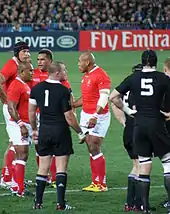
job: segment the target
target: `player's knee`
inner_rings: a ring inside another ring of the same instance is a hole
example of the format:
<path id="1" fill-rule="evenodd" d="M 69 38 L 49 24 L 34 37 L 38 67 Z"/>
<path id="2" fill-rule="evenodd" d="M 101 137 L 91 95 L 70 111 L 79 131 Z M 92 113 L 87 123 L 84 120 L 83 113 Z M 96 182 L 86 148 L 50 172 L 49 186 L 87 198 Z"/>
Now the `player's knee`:
<path id="1" fill-rule="evenodd" d="M 25 161 L 27 161 L 28 157 L 28 153 L 18 153 L 17 155 L 17 159 Z"/>
<path id="2" fill-rule="evenodd" d="M 153 164 L 152 163 L 152 161 L 151 157 L 145 157 L 139 156 L 139 165 Z"/>
<path id="3" fill-rule="evenodd" d="M 100 146 L 95 144 L 92 144 L 88 146 L 89 152 L 90 154 L 91 152 L 92 156 L 96 155 L 100 153 Z"/>
<path id="4" fill-rule="evenodd" d="M 28 153 L 28 148 L 27 147 L 29 146 L 19 146 L 15 149 L 16 153 L 16 157 L 17 159 L 27 161 L 29 152 Z"/>
<path id="5" fill-rule="evenodd" d="M 137 175 L 139 171 L 139 163 L 134 161 L 133 163 L 132 172 L 132 173 Z"/>
<path id="6" fill-rule="evenodd" d="M 164 155 L 161 159 L 163 168 L 164 168 L 164 173 L 170 173 L 170 153 L 168 153 Z"/>
<path id="7" fill-rule="evenodd" d="M 46 166 L 48 165 L 44 166 L 39 166 L 38 173 L 40 175 L 44 175 L 44 176 L 48 175 L 49 170 L 50 166 Z"/>

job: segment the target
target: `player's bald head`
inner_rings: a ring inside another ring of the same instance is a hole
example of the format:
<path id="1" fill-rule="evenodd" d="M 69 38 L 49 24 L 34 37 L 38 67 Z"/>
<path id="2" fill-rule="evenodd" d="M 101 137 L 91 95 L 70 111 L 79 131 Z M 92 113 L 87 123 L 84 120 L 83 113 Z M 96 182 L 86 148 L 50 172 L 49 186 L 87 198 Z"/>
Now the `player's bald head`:
<path id="1" fill-rule="evenodd" d="M 170 57 L 168 57 L 164 62 L 164 71 L 166 75 L 170 77 Z"/>
<path id="2" fill-rule="evenodd" d="M 32 67 L 30 63 L 31 62 L 25 61 L 20 63 L 19 62 L 18 71 L 19 74 L 22 72 L 27 69 L 32 69 Z"/>
<path id="3" fill-rule="evenodd" d="M 93 54 L 89 52 L 84 52 L 86 53 L 82 53 L 79 58 L 78 67 L 79 65 L 79 70 L 83 73 L 90 71 L 95 65 L 95 58 Z"/>
<path id="4" fill-rule="evenodd" d="M 93 65 L 95 64 L 95 58 L 93 54 L 89 52 L 84 52 L 86 53 L 82 53 L 80 56 L 80 58 L 86 61 L 90 61 L 88 62 Z"/>
<path id="5" fill-rule="evenodd" d="M 164 65 L 170 72 L 170 57 L 169 57 L 164 61 Z"/>

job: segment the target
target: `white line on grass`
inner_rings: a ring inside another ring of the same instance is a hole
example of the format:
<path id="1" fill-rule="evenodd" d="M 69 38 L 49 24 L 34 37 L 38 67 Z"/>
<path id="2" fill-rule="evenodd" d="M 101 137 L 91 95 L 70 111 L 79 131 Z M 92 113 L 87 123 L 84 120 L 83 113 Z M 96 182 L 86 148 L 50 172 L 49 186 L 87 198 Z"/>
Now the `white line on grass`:
<path id="1" fill-rule="evenodd" d="M 80 189 L 72 189 L 65 191 L 68 193 L 73 193 L 82 192 L 82 190 Z M 111 190 L 125 190 L 128 188 L 126 187 L 112 187 L 114 188 L 109 188 L 109 192 Z M 56 193 L 56 190 L 48 190 L 43 193 L 47 194 L 51 194 Z M 1 192 L 0 197 L 6 196 L 10 196 L 12 194 L 10 193 L 2 193 Z M 165 186 L 161 185 L 159 186 L 151 186 L 151 188 L 157 189 L 158 188 L 162 188 Z"/>

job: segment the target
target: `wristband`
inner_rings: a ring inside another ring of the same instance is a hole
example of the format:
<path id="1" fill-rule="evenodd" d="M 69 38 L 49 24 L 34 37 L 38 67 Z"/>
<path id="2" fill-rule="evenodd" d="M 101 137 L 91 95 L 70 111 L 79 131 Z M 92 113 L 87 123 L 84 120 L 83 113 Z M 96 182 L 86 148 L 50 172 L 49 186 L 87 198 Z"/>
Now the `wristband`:
<path id="1" fill-rule="evenodd" d="M 85 138 L 85 137 L 88 133 L 89 132 L 83 133 L 84 132 L 79 132 L 78 134 L 79 140 L 81 140 Z"/>
<path id="2" fill-rule="evenodd" d="M 78 133 L 79 140 L 81 140 L 85 138 L 85 134 L 83 132 L 79 132 L 81 133 Z"/>
<path id="3" fill-rule="evenodd" d="M 21 119 L 17 121 L 17 123 L 19 126 L 20 127 L 24 126 L 24 123 Z"/>

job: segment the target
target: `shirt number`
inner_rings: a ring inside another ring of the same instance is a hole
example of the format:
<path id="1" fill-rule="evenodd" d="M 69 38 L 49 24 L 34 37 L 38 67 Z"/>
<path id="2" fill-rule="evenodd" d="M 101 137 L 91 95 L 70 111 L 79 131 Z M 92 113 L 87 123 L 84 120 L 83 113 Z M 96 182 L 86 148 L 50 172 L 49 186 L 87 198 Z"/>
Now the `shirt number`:
<path id="1" fill-rule="evenodd" d="M 130 91 L 128 91 L 123 97 L 123 103 L 127 106 L 129 106 L 128 100 Z"/>
<path id="2" fill-rule="evenodd" d="M 146 78 L 148 79 L 142 78 L 141 81 L 141 95 L 144 96 L 152 96 L 153 94 L 153 85 L 152 87 L 153 79 L 151 78 Z"/>
<path id="3" fill-rule="evenodd" d="M 44 106 L 47 107 L 49 106 L 49 90 L 45 90 L 45 97 Z"/>

